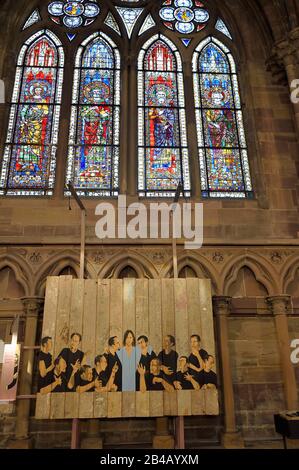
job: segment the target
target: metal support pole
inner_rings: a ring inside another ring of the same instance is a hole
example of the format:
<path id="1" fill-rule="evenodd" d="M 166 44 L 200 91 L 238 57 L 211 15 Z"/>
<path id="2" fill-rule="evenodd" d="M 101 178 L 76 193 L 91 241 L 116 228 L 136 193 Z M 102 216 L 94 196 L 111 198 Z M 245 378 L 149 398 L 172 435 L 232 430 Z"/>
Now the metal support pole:
<path id="1" fill-rule="evenodd" d="M 86 227 L 86 210 L 81 200 L 77 194 L 74 187 L 70 181 L 68 187 L 77 204 L 81 211 L 81 233 L 80 256 L 80 279 L 84 279 L 85 267 L 85 249 Z M 80 431 L 80 425 L 79 420 L 80 419 L 76 418 L 72 420 L 72 426 L 71 449 L 79 449 Z"/>

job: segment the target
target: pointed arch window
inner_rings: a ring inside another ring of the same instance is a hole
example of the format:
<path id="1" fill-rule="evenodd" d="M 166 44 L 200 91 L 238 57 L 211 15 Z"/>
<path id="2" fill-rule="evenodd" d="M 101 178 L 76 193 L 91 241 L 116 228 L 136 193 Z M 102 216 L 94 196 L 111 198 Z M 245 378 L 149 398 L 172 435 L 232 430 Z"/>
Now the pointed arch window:
<path id="1" fill-rule="evenodd" d="M 105 33 L 94 33 L 81 44 L 76 55 L 69 140 L 69 147 L 66 183 L 71 180 L 79 195 L 92 197 L 99 196 L 117 196 L 119 183 L 119 137 L 120 115 L 120 54 L 114 42 Z"/>
<path id="2" fill-rule="evenodd" d="M 193 60 L 193 71 L 197 130 L 199 153 L 201 180 L 202 196 L 206 198 L 252 198 L 253 196 L 246 139 L 243 121 L 243 115 L 236 66 L 234 59 L 228 48 L 216 38 L 208 37 L 198 45 L 194 53 Z"/>
<path id="3" fill-rule="evenodd" d="M 181 58 L 176 46 L 167 38 L 160 34 L 153 37 L 145 43 L 140 52 L 138 60 L 138 188 L 140 196 L 157 197 L 172 197 L 180 181 L 183 185 L 185 196 L 190 196 L 190 184 L 189 163 L 187 143 L 185 105 L 182 66 Z"/>
<path id="4" fill-rule="evenodd" d="M 49 30 L 43 30 L 36 33 L 27 40 L 22 47 L 18 59 L 15 80 L 11 104 L 8 128 L 0 179 L 0 195 L 40 196 L 53 194 L 55 179 L 56 156 L 60 111 L 63 76 L 64 56 L 62 45 L 56 36 Z"/>

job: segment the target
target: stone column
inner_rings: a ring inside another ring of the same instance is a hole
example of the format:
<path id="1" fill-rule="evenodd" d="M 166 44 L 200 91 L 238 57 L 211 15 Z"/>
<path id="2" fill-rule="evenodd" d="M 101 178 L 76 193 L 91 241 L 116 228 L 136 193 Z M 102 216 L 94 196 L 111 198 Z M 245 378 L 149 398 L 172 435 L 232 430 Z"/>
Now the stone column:
<path id="1" fill-rule="evenodd" d="M 10 448 L 31 448 L 33 444 L 29 434 L 30 410 L 30 399 L 21 399 L 17 401 L 16 410 L 16 418 L 15 439 L 10 442 L 8 446 Z M 38 318 L 39 313 L 45 299 L 34 297 L 22 298 L 25 317 L 25 335 L 23 345 L 29 347 L 36 345 L 36 338 Z M 22 351 L 21 360 L 21 367 L 18 388 L 18 395 L 30 395 L 32 392 L 32 384 L 34 361 L 34 349 L 27 349 Z"/>
<path id="2" fill-rule="evenodd" d="M 222 444 L 224 448 L 244 448 L 244 441 L 236 426 L 234 396 L 232 376 L 228 340 L 228 317 L 230 313 L 231 298 L 223 296 L 213 297 L 214 313 L 217 323 L 217 334 L 219 345 L 219 349 L 221 369 L 221 376 L 224 410 L 224 419 L 225 421 L 224 430 L 222 434 Z"/>
<path id="3" fill-rule="evenodd" d="M 277 335 L 281 364 L 284 388 L 286 406 L 288 410 L 298 410 L 298 404 L 297 387 L 294 368 L 290 359 L 290 340 L 288 328 L 287 308 L 290 300 L 290 297 L 286 295 L 276 296 L 268 297 L 267 301 L 274 315 Z"/>
<path id="4" fill-rule="evenodd" d="M 295 81 L 299 79 L 299 28 L 296 28 L 290 32 L 288 38 L 276 44 L 274 49 L 280 61 L 282 62 L 286 72 L 290 89 L 290 93 L 296 90 L 293 88 Z M 294 112 L 295 121 L 298 138 L 299 136 L 299 103 L 292 101 Z"/>
<path id="5" fill-rule="evenodd" d="M 175 445 L 175 441 L 173 436 L 169 434 L 169 421 L 167 417 L 164 417 L 160 418 L 156 418 L 156 430 L 155 435 L 153 439 L 153 448 L 156 449 L 174 449 Z"/>

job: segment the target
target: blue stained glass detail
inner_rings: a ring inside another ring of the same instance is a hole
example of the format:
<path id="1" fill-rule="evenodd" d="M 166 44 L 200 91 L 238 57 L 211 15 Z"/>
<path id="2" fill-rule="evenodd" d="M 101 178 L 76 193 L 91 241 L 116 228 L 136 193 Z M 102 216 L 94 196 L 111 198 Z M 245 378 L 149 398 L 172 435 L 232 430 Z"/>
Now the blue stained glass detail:
<path id="1" fill-rule="evenodd" d="M 77 0 L 79 1 L 66 0 L 66 2 L 58 1 L 54 1 L 49 4 L 48 8 L 48 12 L 50 13 L 52 21 L 58 24 L 63 24 L 69 28 L 77 28 L 81 26 L 87 26 L 93 22 L 100 13 L 100 9 L 97 4 L 96 0 Z"/>
<path id="2" fill-rule="evenodd" d="M 182 43 L 187 47 L 190 45 L 191 41 L 191 39 L 183 38 L 181 38 Z"/>

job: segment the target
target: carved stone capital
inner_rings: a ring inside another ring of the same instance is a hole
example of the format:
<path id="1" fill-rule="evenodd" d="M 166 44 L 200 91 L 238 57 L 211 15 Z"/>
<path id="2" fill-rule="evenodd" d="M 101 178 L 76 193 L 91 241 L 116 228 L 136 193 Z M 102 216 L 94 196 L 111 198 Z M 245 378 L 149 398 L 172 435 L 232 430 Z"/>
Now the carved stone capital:
<path id="1" fill-rule="evenodd" d="M 24 307 L 24 310 L 26 317 L 32 317 L 38 316 L 39 313 L 44 303 L 44 298 L 36 297 L 24 297 L 21 299 Z"/>
<path id="2" fill-rule="evenodd" d="M 227 316 L 230 314 L 231 308 L 231 302 L 232 298 L 228 296 L 214 296 L 213 299 L 213 305 L 214 315 L 220 315 Z"/>
<path id="3" fill-rule="evenodd" d="M 269 305 L 274 316 L 279 315 L 287 315 L 288 307 L 289 306 L 291 297 L 287 295 L 280 295 L 276 296 L 272 296 L 268 297 L 267 298 L 266 300 Z"/>

